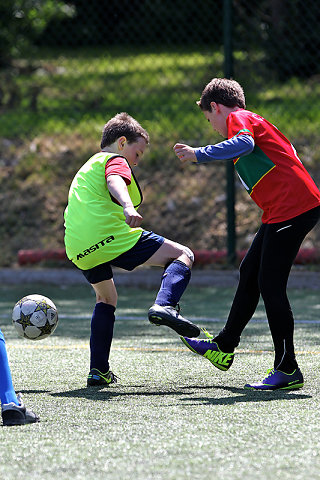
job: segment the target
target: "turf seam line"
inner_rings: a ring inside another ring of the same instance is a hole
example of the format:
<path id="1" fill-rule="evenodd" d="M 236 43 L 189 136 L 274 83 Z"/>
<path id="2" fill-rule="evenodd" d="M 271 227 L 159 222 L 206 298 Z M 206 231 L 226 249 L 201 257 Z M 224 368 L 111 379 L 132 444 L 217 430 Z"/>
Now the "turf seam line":
<path id="1" fill-rule="evenodd" d="M 19 349 L 50 350 L 64 350 L 89 349 L 89 345 L 85 344 L 75 345 L 32 345 L 7 345 L 8 349 Z M 118 351 L 127 351 L 150 352 L 184 352 L 189 354 L 190 352 L 184 348 L 174 347 L 118 347 L 114 346 L 111 350 Z M 274 354 L 273 350 L 266 350 L 244 349 L 236 350 L 236 354 Z M 307 354 L 320 355 L 320 351 L 308 351 L 302 350 L 300 351 L 296 351 L 297 354 Z"/>

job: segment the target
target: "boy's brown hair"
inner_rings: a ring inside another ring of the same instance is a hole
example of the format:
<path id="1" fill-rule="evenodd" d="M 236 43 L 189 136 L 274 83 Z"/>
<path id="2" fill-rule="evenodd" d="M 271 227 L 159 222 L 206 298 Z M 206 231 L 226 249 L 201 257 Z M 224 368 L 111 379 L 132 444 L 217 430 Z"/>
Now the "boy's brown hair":
<path id="1" fill-rule="evenodd" d="M 101 149 L 112 144 L 119 138 L 124 135 L 129 143 L 133 143 L 137 141 L 140 137 L 144 138 L 147 144 L 149 143 L 149 135 L 147 131 L 132 117 L 126 112 L 121 112 L 116 115 L 107 122 L 103 128 L 101 144 Z"/>
<path id="2" fill-rule="evenodd" d="M 224 78 L 213 78 L 207 85 L 202 92 L 200 100 L 197 103 L 201 110 L 211 112 L 212 110 L 210 103 L 213 102 L 224 105 L 228 107 L 235 107 L 246 108 L 245 97 L 244 92 L 241 86 L 238 82 Z"/>

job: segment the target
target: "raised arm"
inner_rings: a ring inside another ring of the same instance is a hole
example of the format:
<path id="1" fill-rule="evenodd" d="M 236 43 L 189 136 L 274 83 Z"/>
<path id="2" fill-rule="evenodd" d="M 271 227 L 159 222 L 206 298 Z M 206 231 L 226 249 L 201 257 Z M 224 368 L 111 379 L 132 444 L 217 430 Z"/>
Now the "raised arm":
<path id="1" fill-rule="evenodd" d="M 216 160 L 229 160 L 237 158 L 244 155 L 247 155 L 253 151 L 255 144 L 251 135 L 241 135 L 236 137 L 236 136 L 222 142 L 204 147 L 194 148 L 184 144 L 176 144 L 173 148 L 176 154 L 183 164 L 188 161 L 195 163 L 204 163 Z"/>

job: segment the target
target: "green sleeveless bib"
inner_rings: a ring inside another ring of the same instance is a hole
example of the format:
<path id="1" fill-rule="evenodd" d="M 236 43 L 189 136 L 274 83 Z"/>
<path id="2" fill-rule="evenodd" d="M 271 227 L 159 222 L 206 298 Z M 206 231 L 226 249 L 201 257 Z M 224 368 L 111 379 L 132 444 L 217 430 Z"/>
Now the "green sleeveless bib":
<path id="1" fill-rule="evenodd" d="M 105 178 L 105 166 L 108 161 L 118 155 L 105 152 L 100 152 L 91 157 L 80 169 L 74 178 L 69 191 L 68 204 L 64 214 L 65 226 L 65 242 L 67 257 L 81 269 L 86 270 L 115 258 L 134 246 L 140 237 L 143 230 L 139 228 L 131 228 L 126 224 L 122 206 L 116 203 L 110 195 Z M 141 204 L 143 197 L 139 186 L 132 171 L 131 184 L 127 186 L 129 194 L 135 208 Z"/>

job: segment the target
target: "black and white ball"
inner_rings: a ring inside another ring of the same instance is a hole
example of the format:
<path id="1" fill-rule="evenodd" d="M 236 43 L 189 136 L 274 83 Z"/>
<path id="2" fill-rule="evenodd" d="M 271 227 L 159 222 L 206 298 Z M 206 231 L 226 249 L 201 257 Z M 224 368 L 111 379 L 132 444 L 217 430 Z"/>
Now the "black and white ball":
<path id="1" fill-rule="evenodd" d="M 15 304 L 12 314 L 12 321 L 19 335 L 30 340 L 40 340 L 45 338 L 52 334 L 56 328 L 58 323 L 58 313 L 55 305 L 52 300 L 42 295 L 32 294 L 24 297 Z"/>

